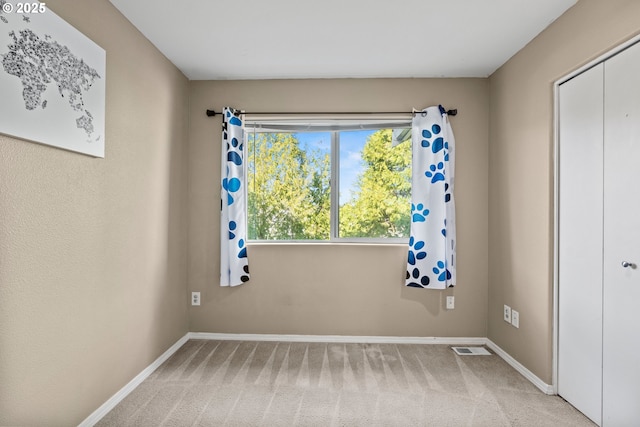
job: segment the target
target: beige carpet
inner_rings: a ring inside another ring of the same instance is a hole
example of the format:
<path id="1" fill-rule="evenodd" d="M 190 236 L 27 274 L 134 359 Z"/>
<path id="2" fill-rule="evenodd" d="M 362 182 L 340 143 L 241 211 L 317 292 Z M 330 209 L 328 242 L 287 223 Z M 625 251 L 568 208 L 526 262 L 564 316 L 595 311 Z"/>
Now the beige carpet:
<path id="1" fill-rule="evenodd" d="M 594 426 L 589 420 L 558 396 L 546 396 L 497 356 L 456 356 L 448 345 L 344 344 L 190 340 L 125 399 L 101 420 L 99 426 L 439 426 Z"/>

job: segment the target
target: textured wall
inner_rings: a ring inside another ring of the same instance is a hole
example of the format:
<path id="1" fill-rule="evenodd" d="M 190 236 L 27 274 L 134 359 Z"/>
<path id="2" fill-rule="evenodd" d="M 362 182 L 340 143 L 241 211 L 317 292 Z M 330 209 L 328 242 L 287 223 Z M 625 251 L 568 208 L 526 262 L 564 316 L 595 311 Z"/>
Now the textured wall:
<path id="1" fill-rule="evenodd" d="M 190 133 L 190 160 L 189 291 L 202 291 L 202 306 L 189 308 L 191 331 L 209 332 L 421 336 L 486 336 L 488 209 L 488 81 L 484 79 L 347 79 L 339 80 L 207 81 L 191 82 Z M 249 246 L 252 279 L 249 283 L 233 289 L 219 287 L 219 196 L 220 117 L 207 118 L 204 109 L 232 106 L 250 111 L 406 111 L 439 103 L 459 110 L 459 115 L 451 120 L 457 143 L 456 188 L 458 247 L 458 287 L 444 291 L 422 290 L 403 287 L 407 247 L 399 245 L 315 244 L 262 244 Z M 444 308 L 444 295 L 456 295 L 456 309 L 448 312 Z"/>
<path id="2" fill-rule="evenodd" d="M 147 41 L 107 0 L 50 0 L 46 5 L 107 51 L 106 159 L 97 159 L 0 135 L 0 425 L 77 425 L 187 332 L 186 291 L 187 180 L 188 80 Z"/>
<path id="3" fill-rule="evenodd" d="M 636 0 L 581 0 L 490 77 L 490 118 L 489 227 L 490 245 L 488 337 L 495 342 L 547 383 L 552 381 L 553 296 L 553 82 L 607 51 L 640 31 L 640 3 Z M 507 304 L 520 312 L 520 329 L 513 328 L 502 320 L 502 304 Z"/>

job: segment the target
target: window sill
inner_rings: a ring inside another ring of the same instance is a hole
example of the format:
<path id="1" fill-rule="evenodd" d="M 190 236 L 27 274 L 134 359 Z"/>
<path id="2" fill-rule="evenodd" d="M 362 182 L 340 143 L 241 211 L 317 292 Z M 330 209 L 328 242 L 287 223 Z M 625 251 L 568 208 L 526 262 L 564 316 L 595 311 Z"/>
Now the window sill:
<path id="1" fill-rule="evenodd" d="M 408 246 L 408 239 L 405 241 L 378 241 L 374 239 L 366 239 L 368 240 L 352 241 L 353 240 L 345 241 L 339 240 L 329 241 L 252 241 L 248 241 L 246 246 L 271 246 L 275 245 L 290 246 L 400 246 L 404 247 Z"/>

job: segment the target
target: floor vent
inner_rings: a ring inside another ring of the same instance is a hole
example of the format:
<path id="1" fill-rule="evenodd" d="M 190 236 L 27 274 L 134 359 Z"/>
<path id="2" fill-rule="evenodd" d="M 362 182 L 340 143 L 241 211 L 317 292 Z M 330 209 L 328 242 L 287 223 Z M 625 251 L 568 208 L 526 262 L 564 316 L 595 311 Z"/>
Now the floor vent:
<path id="1" fill-rule="evenodd" d="M 452 347 L 452 348 L 456 354 L 461 355 L 491 355 L 491 353 L 483 347 Z"/>

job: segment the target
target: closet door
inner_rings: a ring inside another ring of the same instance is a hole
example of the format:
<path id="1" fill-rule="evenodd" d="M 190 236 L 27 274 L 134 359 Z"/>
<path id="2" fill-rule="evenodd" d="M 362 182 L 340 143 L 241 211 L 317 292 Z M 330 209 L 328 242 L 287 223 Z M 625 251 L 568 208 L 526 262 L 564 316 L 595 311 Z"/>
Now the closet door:
<path id="1" fill-rule="evenodd" d="M 636 44 L 605 62 L 605 126 L 604 141 L 604 304 L 603 359 L 603 422 L 605 426 L 631 426 L 640 424 L 640 44 Z"/>
<path id="2" fill-rule="evenodd" d="M 601 424 L 602 385 L 602 267 L 603 211 L 602 207 L 603 175 L 603 65 L 601 64 L 562 84 L 559 88 L 559 150 L 558 154 L 559 222 L 558 248 L 559 254 L 558 384 L 558 393 L 597 424 Z"/>

